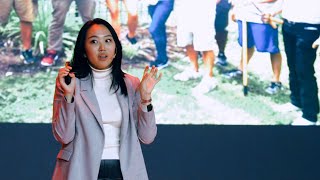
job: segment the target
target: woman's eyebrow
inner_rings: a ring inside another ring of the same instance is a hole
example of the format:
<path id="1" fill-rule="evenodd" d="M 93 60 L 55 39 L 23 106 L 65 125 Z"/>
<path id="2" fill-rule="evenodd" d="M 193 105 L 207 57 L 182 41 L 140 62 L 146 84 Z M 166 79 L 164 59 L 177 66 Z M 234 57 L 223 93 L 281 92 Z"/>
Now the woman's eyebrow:
<path id="1" fill-rule="evenodd" d="M 98 38 L 100 36 L 93 35 L 89 37 L 88 38 L 88 39 L 93 38 Z M 104 35 L 106 36 L 102 36 L 105 37 L 112 37 L 112 35 Z"/>

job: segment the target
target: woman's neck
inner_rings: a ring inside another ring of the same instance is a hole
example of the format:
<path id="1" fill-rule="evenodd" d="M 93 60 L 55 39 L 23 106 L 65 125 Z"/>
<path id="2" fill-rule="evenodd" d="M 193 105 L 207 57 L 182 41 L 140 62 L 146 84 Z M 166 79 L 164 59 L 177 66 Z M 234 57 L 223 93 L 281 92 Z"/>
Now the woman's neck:
<path id="1" fill-rule="evenodd" d="M 107 69 L 102 69 L 102 70 L 94 68 L 90 65 L 89 65 L 92 70 L 92 72 L 94 79 L 98 79 L 111 78 L 112 67 L 106 68 Z"/>

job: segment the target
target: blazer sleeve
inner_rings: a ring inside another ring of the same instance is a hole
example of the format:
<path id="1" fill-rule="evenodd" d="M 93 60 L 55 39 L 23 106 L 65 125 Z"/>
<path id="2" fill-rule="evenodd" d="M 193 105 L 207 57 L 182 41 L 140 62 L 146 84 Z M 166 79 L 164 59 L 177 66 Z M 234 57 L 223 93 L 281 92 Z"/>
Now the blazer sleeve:
<path id="1" fill-rule="evenodd" d="M 153 142 L 156 136 L 157 132 L 157 128 L 155 118 L 155 113 L 153 109 L 149 112 L 146 112 L 142 111 L 140 104 L 141 99 L 140 98 L 140 93 L 139 88 L 140 80 L 136 77 L 135 76 L 133 83 L 134 93 L 133 104 L 135 113 L 135 117 L 134 117 L 137 129 L 138 136 L 141 142 L 145 144 L 149 144 Z"/>
<path id="2" fill-rule="evenodd" d="M 66 100 L 61 86 L 57 77 L 53 104 L 53 109 L 52 126 L 53 134 L 56 140 L 63 144 L 67 144 L 71 142 L 73 140 L 75 133 L 75 102 L 69 103 Z"/>

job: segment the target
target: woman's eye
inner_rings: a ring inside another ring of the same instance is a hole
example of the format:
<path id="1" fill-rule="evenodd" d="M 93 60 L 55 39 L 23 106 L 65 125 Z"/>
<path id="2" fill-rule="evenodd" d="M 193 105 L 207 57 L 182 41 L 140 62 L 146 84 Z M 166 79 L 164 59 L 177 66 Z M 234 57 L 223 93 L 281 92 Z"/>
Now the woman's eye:
<path id="1" fill-rule="evenodd" d="M 97 40 L 92 40 L 89 42 L 93 44 L 97 43 Z"/>
<path id="2" fill-rule="evenodd" d="M 108 43 L 112 41 L 111 39 L 106 39 L 107 44 Z"/>

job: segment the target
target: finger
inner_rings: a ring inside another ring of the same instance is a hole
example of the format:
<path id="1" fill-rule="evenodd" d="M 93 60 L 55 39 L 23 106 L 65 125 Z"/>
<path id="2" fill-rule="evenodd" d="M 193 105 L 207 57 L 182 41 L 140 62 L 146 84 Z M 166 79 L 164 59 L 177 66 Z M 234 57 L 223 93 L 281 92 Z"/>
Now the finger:
<path id="1" fill-rule="evenodd" d="M 73 68 L 70 66 L 70 62 L 68 60 L 66 63 L 65 61 L 65 66 L 64 67 L 70 70 Z"/>
<path id="2" fill-rule="evenodd" d="M 65 66 L 65 69 L 70 70 L 68 71 L 72 70 L 72 67 L 71 66 Z"/>
<path id="3" fill-rule="evenodd" d="M 73 73 L 69 73 L 69 75 L 72 79 L 73 78 L 75 77 L 75 73 L 71 72 Z"/>
<path id="4" fill-rule="evenodd" d="M 71 72 L 69 71 L 73 68 L 69 66 L 64 68 L 66 70 L 64 71 Z"/>
<path id="5" fill-rule="evenodd" d="M 59 77 L 63 77 L 69 74 L 67 73 L 69 72 L 62 71 L 61 72 L 60 71 L 58 75 Z"/>
<path id="6" fill-rule="evenodd" d="M 158 68 L 155 68 L 154 73 L 154 77 L 157 77 L 158 72 Z"/>
<path id="7" fill-rule="evenodd" d="M 150 73 L 151 77 L 154 77 L 155 76 L 155 72 L 157 68 L 154 66 L 152 66 Z"/>
<path id="8" fill-rule="evenodd" d="M 273 29 L 276 29 L 277 28 L 277 24 L 275 22 L 271 21 L 269 21 L 269 23 Z"/>
<path id="9" fill-rule="evenodd" d="M 65 67 L 61 67 L 59 70 L 59 73 L 63 72 L 67 69 Z"/>
<path id="10" fill-rule="evenodd" d="M 61 67 L 63 68 L 60 68 L 59 72 L 60 74 L 69 73 L 71 71 L 67 68 L 65 67 Z"/>
<path id="11" fill-rule="evenodd" d="M 66 76 L 70 73 L 68 72 L 67 72 L 60 73 L 64 76 Z"/>
<path id="12" fill-rule="evenodd" d="M 59 76 L 59 82 L 63 89 L 65 89 L 67 85 L 66 84 L 64 78 L 64 76 Z"/>
<path id="13" fill-rule="evenodd" d="M 143 75 L 145 75 L 149 69 L 149 66 L 146 66 L 144 70 Z"/>

